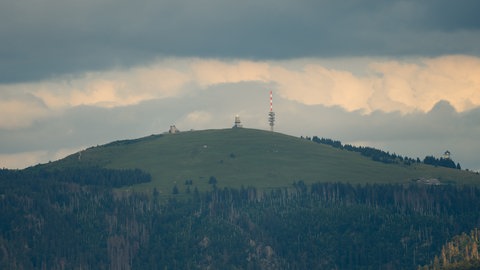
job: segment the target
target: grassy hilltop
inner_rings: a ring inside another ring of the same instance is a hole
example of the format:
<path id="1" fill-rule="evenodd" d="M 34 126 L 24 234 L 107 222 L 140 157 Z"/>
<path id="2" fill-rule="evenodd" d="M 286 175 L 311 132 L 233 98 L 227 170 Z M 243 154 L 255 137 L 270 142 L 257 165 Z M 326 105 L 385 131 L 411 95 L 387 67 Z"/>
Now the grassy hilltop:
<path id="1" fill-rule="evenodd" d="M 404 183 L 421 178 L 436 178 L 443 182 L 472 184 L 480 183 L 480 176 L 468 172 L 419 164 L 410 165 L 386 164 L 374 161 L 357 153 L 338 149 L 299 138 L 278 133 L 252 129 L 239 128 L 231 129 L 192 131 L 173 134 L 154 135 L 134 140 L 117 141 L 106 145 L 90 148 L 48 165 L 58 168 L 97 165 L 102 167 L 118 169 L 138 168 L 152 174 L 152 182 L 135 186 L 134 189 L 146 189 L 155 187 L 164 194 L 171 193 L 173 186 L 177 185 L 180 192 L 185 190 L 185 180 L 192 180 L 192 188 L 197 187 L 200 191 L 210 188 L 208 183 L 211 176 L 216 178 L 218 187 L 229 187 L 254 186 L 258 188 L 267 188 L 291 185 L 295 181 L 302 180 L 306 183 L 319 182 L 382 183 Z"/>

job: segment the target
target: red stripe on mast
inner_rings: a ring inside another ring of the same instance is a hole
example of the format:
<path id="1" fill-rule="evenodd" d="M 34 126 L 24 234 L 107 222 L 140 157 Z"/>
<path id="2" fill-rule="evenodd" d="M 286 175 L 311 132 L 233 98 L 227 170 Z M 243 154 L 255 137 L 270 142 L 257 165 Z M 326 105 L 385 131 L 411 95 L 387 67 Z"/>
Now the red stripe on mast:
<path id="1" fill-rule="evenodd" d="M 273 111 L 273 95 L 271 90 L 270 93 L 270 111 Z"/>

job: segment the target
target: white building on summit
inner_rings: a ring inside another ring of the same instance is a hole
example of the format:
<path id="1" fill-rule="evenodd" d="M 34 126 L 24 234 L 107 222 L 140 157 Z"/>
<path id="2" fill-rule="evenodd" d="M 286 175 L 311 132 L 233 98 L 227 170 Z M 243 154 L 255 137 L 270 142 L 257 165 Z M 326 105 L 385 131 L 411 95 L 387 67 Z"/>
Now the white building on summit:
<path id="1" fill-rule="evenodd" d="M 233 128 L 242 128 L 243 126 L 241 123 L 240 117 L 237 115 L 236 114 Z"/>
<path id="2" fill-rule="evenodd" d="M 169 131 L 167 132 L 171 134 L 175 133 L 179 133 L 180 132 L 176 127 L 175 125 L 171 125 Z"/>

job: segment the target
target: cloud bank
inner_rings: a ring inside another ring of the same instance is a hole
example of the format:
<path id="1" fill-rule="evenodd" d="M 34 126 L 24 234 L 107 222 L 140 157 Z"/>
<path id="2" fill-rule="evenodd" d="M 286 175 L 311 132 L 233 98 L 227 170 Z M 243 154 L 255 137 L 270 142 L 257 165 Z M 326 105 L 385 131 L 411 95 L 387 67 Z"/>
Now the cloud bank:
<path id="1" fill-rule="evenodd" d="M 231 127 L 234 115 L 239 114 L 246 127 L 267 129 L 268 91 L 274 90 L 274 108 L 277 113 L 277 130 L 292 135 L 318 135 L 353 143 L 362 143 L 406 155 L 423 157 L 428 154 L 436 154 L 448 149 L 453 153 L 459 153 L 460 162 L 472 169 L 479 168 L 480 161 L 475 155 L 479 150 L 476 141 L 480 133 L 480 78 L 480 58 L 463 54 L 429 58 L 394 59 L 380 58 L 326 59 L 307 59 L 260 61 L 193 58 L 172 58 L 156 61 L 150 65 L 58 77 L 37 82 L 0 85 L 0 114 L 8 116 L 0 118 L 0 167 L 22 167 L 57 159 L 60 155 L 85 147 L 109 142 L 118 139 L 133 138 L 166 131 L 169 125 L 176 124 L 181 130 Z"/>
<path id="2" fill-rule="evenodd" d="M 198 59 L 175 59 L 157 62 L 153 65 L 102 72 L 92 72 L 76 77 L 61 77 L 57 79 L 32 83 L 8 84 L 0 85 L 0 114 L 11 116 L 0 118 L 0 129 L 12 129 L 29 126 L 35 121 L 76 106 L 90 106 L 106 108 L 133 105 L 150 100 L 184 96 L 207 90 L 211 86 L 244 82 L 260 82 L 265 84 L 265 91 L 271 89 L 283 98 L 308 105 L 338 106 L 347 111 L 359 111 L 365 115 L 376 111 L 409 113 L 417 111 L 426 112 L 430 111 L 436 103 L 443 100 L 449 102 L 459 113 L 480 106 L 480 58 L 476 57 L 455 55 L 433 58 L 424 58 L 414 61 L 380 60 L 373 59 L 366 63 L 364 74 L 358 74 L 350 70 L 330 67 L 321 60 L 261 61 Z"/>

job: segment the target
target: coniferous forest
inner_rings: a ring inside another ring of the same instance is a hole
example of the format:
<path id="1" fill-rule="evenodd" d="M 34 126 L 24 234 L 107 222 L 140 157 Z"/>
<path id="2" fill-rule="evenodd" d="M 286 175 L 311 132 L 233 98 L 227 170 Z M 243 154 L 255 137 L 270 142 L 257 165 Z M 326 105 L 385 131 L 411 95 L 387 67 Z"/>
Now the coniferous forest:
<path id="1" fill-rule="evenodd" d="M 455 269 L 442 267 L 442 257 L 449 267 L 460 263 L 454 245 L 445 244 L 480 226 L 480 188 L 471 186 L 407 184 L 376 184 L 354 185 L 343 183 L 320 183 L 308 185 L 299 180 L 288 187 L 261 191 L 251 187 L 236 189 L 212 187 L 211 191 L 199 193 L 194 187 L 192 193 L 164 196 L 156 191 L 137 193 L 115 190 L 114 187 L 149 181 L 149 175 L 138 170 L 125 170 L 119 171 L 95 168 L 89 168 L 82 171 L 70 170 L 48 172 L 34 169 L 20 171 L 0 170 L 0 269 L 417 269 Z M 470 244 L 467 254 L 475 262 L 475 244 Z"/>

